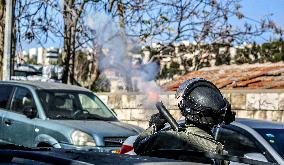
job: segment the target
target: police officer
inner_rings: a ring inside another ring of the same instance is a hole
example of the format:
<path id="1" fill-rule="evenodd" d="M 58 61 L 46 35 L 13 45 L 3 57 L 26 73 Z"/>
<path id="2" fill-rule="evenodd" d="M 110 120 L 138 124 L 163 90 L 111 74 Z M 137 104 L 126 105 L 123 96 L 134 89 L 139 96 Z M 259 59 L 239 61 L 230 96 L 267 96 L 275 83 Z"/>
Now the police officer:
<path id="1" fill-rule="evenodd" d="M 149 128 L 139 135 L 134 144 L 134 151 L 138 154 L 142 154 L 148 151 L 163 149 L 173 149 L 190 150 L 206 152 L 217 154 L 222 154 L 223 150 L 223 146 L 220 142 L 216 141 L 213 135 L 212 130 L 222 124 L 228 124 L 235 120 L 235 115 L 231 110 L 231 106 L 227 100 L 222 95 L 218 88 L 213 83 L 201 78 L 193 78 L 182 83 L 176 92 L 176 99 L 178 99 L 178 106 L 182 114 L 185 118 L 185 125 L 183 131 L 176 131 L 163 129 L 167 121 L 160 113 L 152 115 L 149 124 Z"/>

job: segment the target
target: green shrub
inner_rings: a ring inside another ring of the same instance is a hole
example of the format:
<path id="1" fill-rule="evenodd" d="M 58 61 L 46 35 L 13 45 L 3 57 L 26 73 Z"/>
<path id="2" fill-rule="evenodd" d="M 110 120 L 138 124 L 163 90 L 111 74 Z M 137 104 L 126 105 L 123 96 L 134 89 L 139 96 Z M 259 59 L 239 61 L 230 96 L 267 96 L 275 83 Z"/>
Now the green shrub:
<path id="1" fill-rule="evenodd" d="M 284 61 L 284 53 L 276 53 L 272 55 L 269 59 L 270 62 L 275 62 Z"/>

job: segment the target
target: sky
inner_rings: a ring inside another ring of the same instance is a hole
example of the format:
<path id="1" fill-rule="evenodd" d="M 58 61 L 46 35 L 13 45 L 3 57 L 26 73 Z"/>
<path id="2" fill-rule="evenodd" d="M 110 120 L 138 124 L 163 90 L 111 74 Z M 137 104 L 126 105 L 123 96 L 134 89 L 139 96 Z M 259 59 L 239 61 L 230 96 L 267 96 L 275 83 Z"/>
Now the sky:
<path id="1" fill-rule="evenodd" d="M 273 14 L 272 18 L 276 21 L 275 22 L 284 28 L 284 1 L 282 0 L 244 0 L 241 2 L 243 13 L 247 16 L 258 20 L 262 18 L 266 15 L 270 13 L 274 13 Z"/>
<path id="2" fill-rule="evenodd" d="M 243 0 L 241 3 L 242 7 L 242 11 L 246 17 L 252 18 L 256 20 L 260 20 L 270 14 L 273 14 L 270 18 L 279 26 L 284 30 L 284 0 Z M 261 38 L 257 41 L 260 42 L 264 42 L 266 41 L 261 39 Z M 264 38 L 269 38 L 268 36 L 264 36 Z"/>
<path id="3" fill-rule="evenodd" d="M 270 18 L 272 18 L 276 24 L 280 26 L 284 29 L 284 0 L 242 0 L 240 4 L 241 4 L 242 8 L 241 10 L 245 16 L 256 20 L 260 20 L 268 15 L 273 14 Z M 43 46 L 47 48 L 50 47 L 62 48 L 63 46 L 63 40 L 57 39 L 52 39 L 54 40 L 50 40 L 46 43 Z M 31 48 L 35 48 L 42 47 L 42 46 L 34 42 L 30 43 L 22 43 L 23 50 L 28 50 Z M 262 43 L 267 41 L 261 38 L 257 38 L 255 39 L 257 43 Z M 236 19 L 232 20 L 236 25 L 240 22 Z M 270 35 L 267 34 L 262 37 L 268 39 L 269 39 Z"/>

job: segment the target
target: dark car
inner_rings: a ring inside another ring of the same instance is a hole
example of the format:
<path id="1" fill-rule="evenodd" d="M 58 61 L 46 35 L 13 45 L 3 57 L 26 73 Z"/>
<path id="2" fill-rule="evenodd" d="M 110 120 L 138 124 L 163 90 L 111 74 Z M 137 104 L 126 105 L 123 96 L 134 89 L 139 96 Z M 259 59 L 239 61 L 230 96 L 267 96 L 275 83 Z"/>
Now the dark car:
<path id="1" fill-rule="evenodd" d="M 66 164 L 71 165 L 90 165 L 94 164 L 99 165 L 97 164 L 106 165 L 118 165 L 133 164 L 142 165 L 140 164 L 162 165 L 166 164 L 169 165 L 173 165 L 177 164 L 186 165 L 190 164 L 193 165 L 207 165 L 209 164 L 194 163 L 190 161 L 183 162 L 176 160 L 170 159 L 149 157 L 143 156 L 137 156 L 121 155 L 103 152 L 99 152 L 78 150 L 54 149 L 33 149 L 21 147 L 10 145 L 0 145 L 0 164 L 12 164 L 21 165 L 19 164 L 28 165 L 26 164 L 33 165 L 51 165 L 49 164 L 64 165 Z"/>
<path id="2" fill-rule="evenodd" d="M 74 164 L 79 165 L 104 164 L 111 164 L 118 165 L 131 164 L 142 165 L 140 164 L 163 165 L 165 164 L 170 165 L 180 164 L 199 165 L 203 165 L 216 164 L 216 162 L 220 162 L 231 160 L 235 163 L 247 164 L 254 165 L 276 165 L 273 163 L 263 162 L 244 158 L 240 159 L 235 157 L 227 157 L 219 155 L 213 155 L 206 153 L 193 151 L 189 151 L 167 150 L 155 151 L 150 154 L 152 156 L 121 155 L 110 153 L 79 150 L 56 149 L 38 148 L 32 149 L 19 146 L 11 145 L 0 145 L 0 164 L 18 164 L 16 165 L 23 164 L 41 165 L 52 164 Z M 181 160 L 169 159 L 162 157 L 168 155 L 183 155 L 188 158 L 185 160 Z"/>
<path id="3" fill-rule="evenodd" d="M 2 81 L 0 84 L 0 116 L 1 120 L 0 127 L 0 142 L 20 145 L 28 147 L 47 147 L 71 149 L 90 149 L 98 151 L 117 151 L 125 139 L 130 136 L 140 133 L 142 129 L 136 126 L 131 125 L 119 122 L 114 112 L 107 107 L 95 94 L 88 90 L 80 87 L 57 83 L 38 82 L 18 81 Z"/>

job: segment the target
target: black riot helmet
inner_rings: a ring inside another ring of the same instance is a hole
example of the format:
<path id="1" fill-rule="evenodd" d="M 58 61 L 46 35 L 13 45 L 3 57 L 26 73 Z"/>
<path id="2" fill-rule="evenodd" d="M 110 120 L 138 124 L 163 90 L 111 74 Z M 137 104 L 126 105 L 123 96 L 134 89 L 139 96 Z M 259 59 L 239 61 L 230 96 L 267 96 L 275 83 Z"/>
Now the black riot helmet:
<path id="1" fill-rule="evenodd" d="M 176 92 L 176 98 L 180 100 L 178 105 L 180 109 L 182 114 L 185 118 L 187 122 L 199 125 L 211 127 L 223 123 L 228 124 L 235 120 L 235 114 L 231 110 L 231 106 L 229 102 L 223 97 L 219 89 L 212 83 L 204 79 L 200 78 L 193 78 L 182 83 Z"/>

